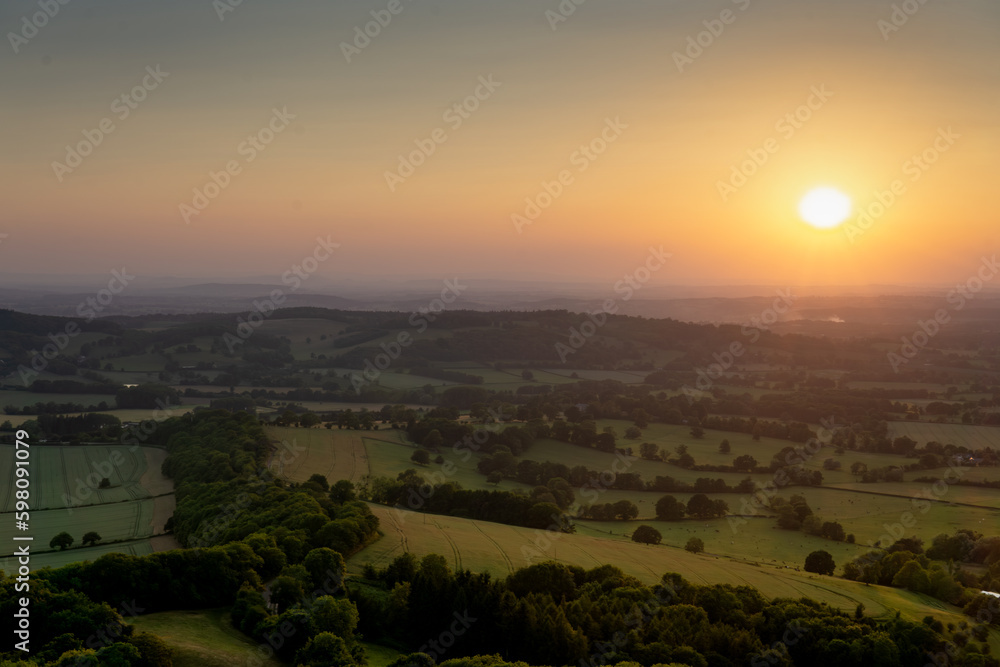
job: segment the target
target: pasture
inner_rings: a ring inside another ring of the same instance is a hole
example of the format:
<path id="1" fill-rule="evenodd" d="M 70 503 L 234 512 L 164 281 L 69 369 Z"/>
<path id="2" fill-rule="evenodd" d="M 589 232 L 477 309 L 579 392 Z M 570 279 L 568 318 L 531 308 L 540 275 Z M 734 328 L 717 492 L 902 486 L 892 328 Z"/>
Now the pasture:
<path id="1" fill-rule="evenodd" d="M 936 441 L 942 444 L 952 444 L 958 446 L 964 446 L 970 449 L 983 449 L 989 447 L 996 449 L 1000 448 L 1000 427 L 981 426 L 961 424 L 947 424 L 902 421 L 889 423 L 889 430 L 892 437 L 907 436 L 922 446 L 931 441 Z"/>

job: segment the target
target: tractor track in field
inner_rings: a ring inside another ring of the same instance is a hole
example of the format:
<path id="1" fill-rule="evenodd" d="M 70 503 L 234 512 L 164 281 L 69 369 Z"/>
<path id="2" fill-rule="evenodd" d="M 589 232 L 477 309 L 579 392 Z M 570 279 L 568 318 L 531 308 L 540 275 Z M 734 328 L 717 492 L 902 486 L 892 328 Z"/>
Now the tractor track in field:
<path id="1" fill-rule="evenodd" d="M 497 548 L 507 565 L 510 573 L 514 572 L 516 568 L 514 566 L 512 561 L 507 553 L 493 537 L 483 530 L 478 522 L 473 522 L 478 531 Z"/>
<path id="2" fill-rule="evenodd" d="M 405 534 L 395 517 L 393 517 L 390 512 L 389 517 L 391 522 L 393 526 L 399 534 L 401 544 L 405 553 L 409 552 L 408 542 Z"/>
<path id="3" fill-rule="evenodd" d="M 456 570 L 459 571 L 462 569 L 462 562 L 460 553 L 458 547 L 445 529 L 435 520 L 431 522 L 443 535 L 453 551 L 456 563 Z"/>

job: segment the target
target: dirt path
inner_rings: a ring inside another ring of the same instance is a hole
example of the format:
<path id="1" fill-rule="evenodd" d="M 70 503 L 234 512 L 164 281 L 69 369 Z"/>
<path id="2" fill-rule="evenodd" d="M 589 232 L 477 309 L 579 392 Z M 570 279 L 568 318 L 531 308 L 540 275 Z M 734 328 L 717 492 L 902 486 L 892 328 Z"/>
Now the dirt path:
<path id="1" fill-rule="evenodd" d="M 153 496 L 157 496 L 174 492 L 174 482 L 162 474 L 162 465 L 167 456 L 166 449 L 150 447 L 143 447 L 138 450 L 146 456 L 146 467 L 139 481 L 140 485 Z"/>

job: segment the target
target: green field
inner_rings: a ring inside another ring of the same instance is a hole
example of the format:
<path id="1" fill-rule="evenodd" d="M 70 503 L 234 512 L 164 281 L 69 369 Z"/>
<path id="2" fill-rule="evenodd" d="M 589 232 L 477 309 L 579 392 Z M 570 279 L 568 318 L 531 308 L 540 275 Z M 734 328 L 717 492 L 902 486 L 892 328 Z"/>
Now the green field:
<path id="1" fill-rule="evenodd" d="M 86 561 L 93 561 L 102 556 L 109 553 L 121 553 L 138 556 L 148 555 L 155 552 L 149 539 L 141 539 L 109 544 L 100 544 L 92 547 L 80 548 L 75 547 L 65 551 L 49 551 L 32 554 L 30 567 L 33 571 L 46 567 L 58 568 L 74 563 Z M 9 574 L 16 572 L 18 564 L 15 559 L 10 556 L 0 557 L 0 568 Z M 32 549 L 48 549 L 48 544 L 38 541 Z M 78 542 L 83 533 L 78 531 L 74 535 Z"/>
<path id="2" fill-rule="evenodd" d="M 799 533 L 777 530 L 775 518 L 750 518 L 733 530 L 727 520 L 703 523 L 656 524 L 667 540 L 681 547 L 691 535 L 701 536 L 707 544 L 715 543 L 718 553 L 730 556 L 751 554 L 765 562 L 799 566 L 811 551 L 823 548 L 840 557 L 858 556 L 866 545 L 897 536 L 905 517 L 913 514 L 914 524 L 905 528 L 904 535 L 917 535 L 929 543 L 937 534 L 950 533 L 961 527 L 978 527 L 985 531 L 998 520 L 1000 490 L 951 486 L 943 495 L 930 497 L 944 501 L 915 507 L 913 499 L 929 489 L 929 485 L 912 482 L 888 484 L 861 484 L 848 472 L 824 471 L 823 487 L 791 487 L 779 491 L 786 498 L 793 494 L 803 495 L 815 513 L 826 521 L 839 521 L 847 532 L 855 535 L 857 547 Z M 363 436 L 372 476 L 395 477 L 406 469 L 415 469 L 432 482 L 454 481 L 466 488 L 494 489 L 475 468 L 480 456 L 475 453 L 465 460 L 447 447 L 441 449 L 446 465 L 433 463 L 423 468 L 410 461 L 414 445 L 383 441 L 383 435 L 370 432 Z M 789 442 L 765 438 L 756 443 L 747 434 L 711 432 L 701 441 L 690 437 L 688 427 L 655 425 L 645 430 L 641 441 L 657 442 L 672 448 L 674 444 L 687 443 L 697 462 L 728 463 L 737 455 L 748 452 L 764 462 Z M 616 455 L 549 439 L 539 440 L 525 453 L 523 458 L 559 462 L 571 467 L 581 464 L 595 471 L 609 471 L 615 463 L 621 471 L 623 463 Z M 736 486 L 747 474 L 688 471 L 663 461 L 629 460 L 627 471 L 640 473 L 647 482 L 659 474 L 694 483 L 698 477 L 721 478 Z M 632 501 L 639 509 L 639 518 L 648 522 L 655 520 L 655 504 L 664 493 L 602 489 L 595 498 L 594 492 L 576 492 L 580 504 Z M 847 452 L 841 458 L 846 469 L 855 460 L 865 461 L 869 466 L 897 464 L 904 459 L 890 455 Z M 750 514 L 752 498 L 744 494 L 707 494 L 728 504 L 731 514 Z M 631 533 L 631 524 L 582 522 L 580 530 Z M 508 491 L 529 493 L 531 487 L 506 479 L 497 488 Z M 730 440 L 734 451 L 729 455 L 718 454 L 718 442 L 724 437 Z M 829 448 L 810 461 L 809 466 L 819 468 L 823 459 L 834 454 Z M 773 482 L 772 475 L 749 475 L 762 486 Z M 602 421 L 599 426 L 612 425 L 622 433 L 627 422 Z M 690 499 L 692 493 L 672 493 L 682 503 Z"/>
<path id="3" fill-rule="evenodd" d="M 174 650 L 173 659 L 174 667 L 229 667 L 233 665 L 255 665 L 259 667 L 283 667 L 287 663 L 269 655 L 268 651 L 232 626 L 228 608 L 210 610 L 161 612 L 125 619 L 136 628 L 158 635 Z M 366 649 L 367 663 L 370 667 L 386 667 L 401 655 L 397 650 L 362 641 Z"/>
<path id="4" fill-rule="evenodd" d="M 141 554 L 153 552 L 148 538 L 163 531 L 163 525 L 174 508 L 173 485 L 159 472 L 167 452 L 156 448 L 116 446 L 36 446 L 30 449 L 30 510 L 29 531 L 23 532 L 16 529 L 13 512 L 16 508 L 13 446 L 0 446 L 0 459 L 7 476 L 0 488 L 0 544 L 12 545 L 15 534 L 33 537 L 31 567 L 35 569 L 95 558 L 105 553 L 116 552 Z M 49 551 L 49 542 L 56 534 L 66 531 L 76 539 L 73 547 L 65 551 Z M 103 539 L 99 545 L 85 548 L 80 546 L 83 534 L 97 531 Z M 109 489 L 98 489 L 97 485 L 105 475 L 112 484 Z M 9 546 L 0 552 L 0 556 L 14 552 Z"/>
<path id="5" fill-rule="evenodd" d="M 892 437 L 906 436 L 917 442 L 921 446 L 931 441 L 936 441 L 942 444 L 952 444 L 958 446 L 964 446 L 970 449 L 1000 448 L 1000 427 L 996 427 L 956 424 L 944 424 L 902 421 L 889 423 L 889 430 Z"/>
<path id="6" fill-rule="evenodd" d="M 552 560 L 588 568 L 610 563 L 648 584 L 657 582 L 665 572 L 677 572 L 695 584 L 723 583 L 753 586 L 769 597 L 809 597 L 852 612 L 860 601 L 870 615 L 887 616 L 898 610 L 908 619 L 918 621 L 930 614 L 946 623 L 965 620 L 959 609 L 928 597 L 897 589 L 865 585 L 838 578 L 815 575 L 756 559 L 753 555 L 731 558 L 711 553 L 695 555 L 675 546 L 651 546 L 585 533 L 566 535 L 452 517 L 429 515 L 372 505 L 372 511 L 379 517 L 384 537 L 351 557 L 348 562 L 349 572 L 358 573 L 367 562 L 383 567 L 405 551 L 421 557 L 433 553 L 444 554 L 453 569 L 483 571 L 502 577 L 533 562 Z"/>
<path id="7" fill-rule="evenodd" d="M 173 663 L 175 667 L 225 667 L 252 664 L 270 667 L 281 667 L 287 663 L 271 658 L 267 651 L 259 650 L 258 644 L 232 626 L 227 608 L 207 610 L 162 612 L 134 617 L 126 620 L 133 626 L 159 636 L 174 650 Z"/>

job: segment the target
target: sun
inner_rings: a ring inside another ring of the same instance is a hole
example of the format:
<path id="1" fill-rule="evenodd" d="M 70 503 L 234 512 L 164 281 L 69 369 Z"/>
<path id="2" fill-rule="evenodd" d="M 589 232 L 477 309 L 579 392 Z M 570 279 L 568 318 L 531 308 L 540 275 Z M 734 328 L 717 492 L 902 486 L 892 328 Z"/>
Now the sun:
<path id="1" fill-rule="evenodd" d="M 799 205 L 799 213 L 805 222 L 818 229 L 831 229 L 837 227 L 849 217 L 852 209 L 851 199 L 845 194 L 833 188 L 827 187 L 820 187 L 812 190 L 805 195 Z"/>

